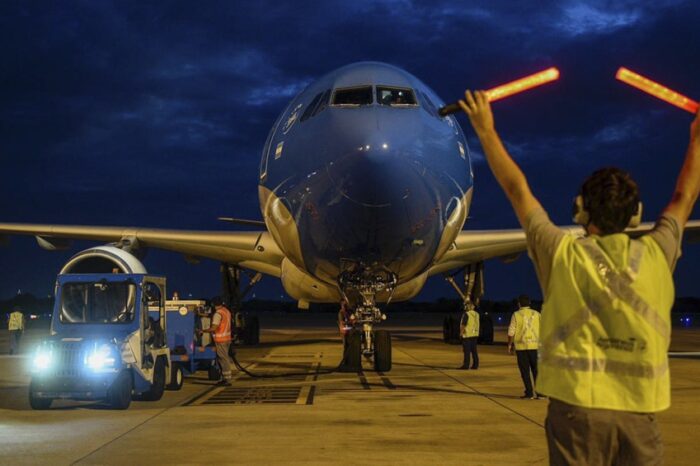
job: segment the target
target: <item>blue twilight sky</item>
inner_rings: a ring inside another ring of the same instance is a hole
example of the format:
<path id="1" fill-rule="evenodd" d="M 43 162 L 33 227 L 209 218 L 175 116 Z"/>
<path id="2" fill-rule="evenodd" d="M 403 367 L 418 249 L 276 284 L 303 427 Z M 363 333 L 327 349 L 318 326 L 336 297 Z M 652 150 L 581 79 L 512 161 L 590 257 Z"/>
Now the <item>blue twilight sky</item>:
<path id="1" fill-rule="evenodd" d="M 534 191 L 556 222 L 569 224 L 571 201 L 584 177 L 600 165 L 617 165 L 632 172 L 641 187 L 647 220 L 654 220 L 670 197 L 685 150 L 691 115 L 647 96 L 614 80 L 614 73 L 621 64 L 700 100 L 700 2 L 692 0 L 616 1 L 565 0 L 528 2 L 512 0 L 464 1 L 238 1 L 216 2 L 0 1 L 0 221 L 225 230 L 217 215 L 260 219 L 256 190 L 258 160 L 269 128 L 290 99 L 314 79 L 339 66 L 362 60 L 384 61 L 408 70 L 429 85 L 447 102 L 458 98 L 465 87 L 487 88 L 553 65 L 563 73 L 558 83 L 494 104 L 497 126 L 509 149 L 528 176 Z M 14 237 L 8 247 L 0 247 L 0 298 L 7 298 L 19 289 L 41 295 L 50 294 L 55 275 L 63 261 L 76 251 L 51 253 L 39 249 L 33 238 Z M 484 162 L 477 141 L 464 115 L 459 117 L 475 159 L 475 196 L 467 229 L 517 228 L 517 221 Z M 145 262 L 151 272 L 168 275 L 170 288 L 202 297 L 219 292 L 218 264 L 209 261 L 194 267 L 172 252 L 150 251 Z M 540 294 L 532 267 L 525 256 L 513 264 L 486 263 L 486 298 L 508 299 L 522 292 Z M 678 296 L 698 295 L 695 278 L 700 270 L 700 246 L 687 245 L 676 273 Z M 440 278 L 432 278 L 419 298 L 427 299 L 454 294 Z M 257 297 L 278 297 L 284 293 L 276 279 L 268 277 L 256 288 Z"/>

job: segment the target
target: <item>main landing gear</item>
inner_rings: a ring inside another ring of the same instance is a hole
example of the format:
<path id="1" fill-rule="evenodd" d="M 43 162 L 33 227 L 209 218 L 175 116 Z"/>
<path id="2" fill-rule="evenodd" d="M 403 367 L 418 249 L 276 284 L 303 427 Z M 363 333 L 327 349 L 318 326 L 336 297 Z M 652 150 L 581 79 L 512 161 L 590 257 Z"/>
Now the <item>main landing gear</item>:
<path id="1" fill-rule="evenodd" d="M 478 263 L 469 265 L 452 275 L 445 275 L 445 278 L 452 286 L 462 299 L 464 306 L 473 306 L 477 309 L 484 293 L 483 266 L 483 261 Z M 461 314 L 459 317 L 451 316 L 444 317 L 443 326 L 443 339 L 445 343 L 452 344 L 457 344 L 461 342 L 460 329 Z M 480 328 L 478 342 L 481 344 L 493 344 L 494 336 L 493 321 L 487 312 L 479 312 L 480 318 Z M 454 277 L 458 275 L 462 271 L 464 275 L 464 289 L 462 290 L 456 282 Z"/>
<path id="2" fill-rule="evenodd" d="M 396 276 L 392 272 L 385 270 L 376 271 L 365 268 L 359 270 L 355 268 L 345 271 L 340 275 L 339 284 L 345 298 L 351 298 L 357 302 L 350 318 L 353 327 L 345 336 L 343 361 L 339 370 L 345 372 L 358 372 L 362 370 L 362 357 L 373 362 L 374 370 L 381 372 L 391 371 L 392 361 L 391 333 L 386 330 L 375 330 L 374 326 L 386 320 L 386 315 L 382 313 L 376 304 L 376 294 L 380 292 L 393 292 L 397 282 Z"/>

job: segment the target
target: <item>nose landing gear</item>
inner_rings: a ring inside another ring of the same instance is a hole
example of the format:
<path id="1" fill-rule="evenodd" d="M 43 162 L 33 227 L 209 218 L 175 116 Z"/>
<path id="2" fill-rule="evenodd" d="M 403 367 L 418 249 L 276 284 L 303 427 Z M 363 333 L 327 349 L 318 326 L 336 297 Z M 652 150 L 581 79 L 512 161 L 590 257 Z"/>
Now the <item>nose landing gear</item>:
<path id="1" fill-rule="evenodd" d="M 357 372 L 362 370 L 362 356 L 373 361 L 374 369 L 379 372 L 387 372 L 391 370 L 392 362 L 391 336 L 388 330 L 375 330 L 374 326 L 386 320 L 386 315 L 382 313 L 376 304 L 376 294 L 380 292 L 392 292 L 397 282 L 396 275 L 386 270 L 374 271 L 363 267 L 360 271 L 354 269 L 343 272 L 339 279 L 339 285 L 345 297 L 359 295 L 360 299 L 352 314 L 351 320 L 353 327 L 345 336 L 344 355 L 341 371 Z"/>

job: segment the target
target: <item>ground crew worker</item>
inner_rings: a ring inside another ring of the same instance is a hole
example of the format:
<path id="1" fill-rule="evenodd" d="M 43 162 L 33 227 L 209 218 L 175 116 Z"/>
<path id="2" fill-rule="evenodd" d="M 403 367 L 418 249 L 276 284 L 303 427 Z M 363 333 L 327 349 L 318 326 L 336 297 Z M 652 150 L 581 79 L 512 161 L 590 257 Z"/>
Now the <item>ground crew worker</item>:
<path id="1" fill-rule="evenodd" d="M 347 303 L 344 299 L 340 301 L 340 308 L 338 314 L 338 323 L 339 331 L 344 340 L 346 335 L 352 328 L 351 313 L 348 307 Z"/>
<path id="2" fill-rule="evenodd" d="M 10 316 L 8 323 L 8 328 L 10 336 L 10 349 L 9 354 L 18 354 L 19 350 L 20 341 L 24 331 L 24 316 L 19 306 L 15 306 Z"/>
<path id="3" fill-rule="evenodd" d="M 463 365 L 458 369 L 478 369 L 479 364 L 479 360 L 477 348 L 477 342 L 479 334 L 479 315 L 475 310 L 474 305 L 470 303 L 464 303 L 464 311 L 460 323 L 460 336 L 462 340 L 463 358 Z M 470 367 L 470 354 L 472 362 Z"/>
<path id="4" fill-rule="evenodd" d="M 536 381 L 537 377 L 537 351 L 539 343 L 540 319 L 540 314 L 535 310 L 530 308 L 530 298 L 526 295 L 522 295 L 518 297 L 519 309 L 512 315 L 508 331 L 508 352 L 512 355 L 514 345 L 517 358 L 518 366 L 525 389 L 524 395 L 520 398 L 527 399 L 534 399 L 538 398 L 537 394 L 533 391 L 533 385 L 532 381 Z"/>
<path id="5" fill-rule="evenodd" d="M 674 300 L 672 273 L 679 255 L 682 232 L 700 191 L 700 110 L 691 126 L 690 144 L 672 198 L 650 233 L 635 239 L 621 233 L 629 224 L 634 224 L 641 213 L 637 185 L 628 174 L 618 169 L 609 168 L 596 171 L 584 182 L 575 201 L 575 221 L 583 225 L 588 236 L 582 240 L 556 227 L 531 192 L 525 176 L 507 152 L 495 129 L 491 108 L 484 93 L 467 91 L 460 105 L 467 114 L 483 147 L 489 167 L 511 203 L 527 237 L 529 254 L 534 262 L 545 300 L 542 312 L 540 358 L 536 391 L 550 397 L 546 425 L 550 464 L 597 464 L 654 465 L 663 463 L 663 450 L 655 414 L 670 406 L 670 381 L 667 354 L 670 338 L 670 310 Z"/>
<path id="6" fill-rule="evenodd" d="M 211 326 L 207 329 L 200 330 L 202 333 L 212 333 L 216 348 L 217 362 L 221 368 L 222 379 L 218 384 L 224 386 L 231 386 L 232 374 L 234 364 L 230 354 L 231 346 L 231 311 L 224 305 L 221 296 L 213 297 L 211 301 L 215 309 L 211 322 Z"/>

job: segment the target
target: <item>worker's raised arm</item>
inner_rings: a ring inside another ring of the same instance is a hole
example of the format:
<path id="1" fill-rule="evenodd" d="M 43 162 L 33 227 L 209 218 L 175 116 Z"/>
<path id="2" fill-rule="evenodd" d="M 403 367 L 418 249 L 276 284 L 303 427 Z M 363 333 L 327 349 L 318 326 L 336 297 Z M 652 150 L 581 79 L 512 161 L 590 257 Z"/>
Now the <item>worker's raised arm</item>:
<path id="1" fill-rule="evenodd" d="M 489 166 L 513 207 L 520 223 L 524 227 L 528 215 L 534 210 L 541 207 L 539 201 L 535 198 L 530 189 L 525 176 L 519 167 L 509 155 L 495 129 L 494 121 L 490 105 L 484 91 L 472 92 L 468 90 L 465 93 L 465 99 L 458 102 L 467 115 L 481 143 Z"/>
<path id="2" fill-rule="evenodd" d="M 690 127 L 690 140 L 685 159 L 679 175 L 674 193 L 670 202 L 664 210 L 664 213 L 668 213 L 674 216 L 680 223 L 681 227 L 685 226 L 694 206 L 700 192 L 700 109 Z"/>

